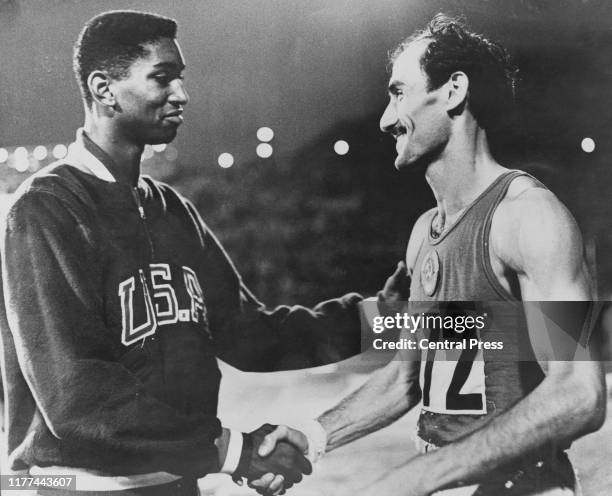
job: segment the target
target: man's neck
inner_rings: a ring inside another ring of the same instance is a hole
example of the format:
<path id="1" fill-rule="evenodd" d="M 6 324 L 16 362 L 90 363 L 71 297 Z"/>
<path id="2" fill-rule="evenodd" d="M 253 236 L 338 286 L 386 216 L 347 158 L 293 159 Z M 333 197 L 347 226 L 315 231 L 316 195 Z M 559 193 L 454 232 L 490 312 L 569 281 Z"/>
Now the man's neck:
<path id="1" fill-rule="evenodd" d="M 143 146 L 133 144 L 117 133 L 115 129 L 111 126 L 102 122 L 94 122 L 90 119 L 86 119 L 84 129 L 90 139 L 112 159 L 105 165 L 118 183 L 122 183 L 131 186 L 136 186 L 140 173 L 140 165 Z"/>
<path id="2" fill-rule="evenodd" d="M 454 134 L 436 160 L 429 164 L 426 173 L 426 179 L 432 190 L 437 203 L 438 213 L 442 224 L 450 225 L 505 169 L 495 161 L 490 152 L 485 132 L 478 127 L 473 133 Z"/>

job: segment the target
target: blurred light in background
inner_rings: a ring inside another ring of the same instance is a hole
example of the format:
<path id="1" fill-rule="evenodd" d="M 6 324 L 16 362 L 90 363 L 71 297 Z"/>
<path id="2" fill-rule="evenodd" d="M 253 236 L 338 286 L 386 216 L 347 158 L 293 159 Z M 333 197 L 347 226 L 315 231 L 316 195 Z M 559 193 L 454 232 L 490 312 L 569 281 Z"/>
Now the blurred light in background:
<path id="1" fill-rule="evenodd" d="M 166 149 L 167 145 L 165 144 L 154 144 L 156 145 L 152 145 L 152 149 L 156 152 L 162 152 Z"/>
<path id="2" fill-rule="evenodd" d="M 273 151 L 273 150 L 272 146 L 267 143 L 261 143 L 257 146 L 256 151 L 257 155 L 261 158 L 268 158 L 272 155 Z"/>
<path id="3" fill-rule="evenodd" d="M 165 158 L 169 161 L 175 161 L 178 157 L 178 151 L 174 146 L 170 145 L 168 145 L 165 149 Z"/>
<path id="4" fill-rule="evenodd" d="M 264 142 L 268 142 L 272 140 L 274 136 L 274 132 L 271 128 L 267 127 L 262 127 L 257 130 L 257 137 L 259 141 Z"/>
<path id="5" fill-rule="evenodd" d="M 0 148 L 0 163 L 4 163 L 8 160 L 9 156 L 9 151 L 4 148 Z"/>
<path id="6" fill-rule="evenodd" d="M 14 168 L 19 172 L 25 172 L 29 167 L 29 163 L 28 152 L 25 147 L 17 147 L 14 151 Z"/>
<path id="7" fill-rule="evenodd" d="M 40 145 L 35 147 L 32 154 L 35 159 L 39 161 L 43 160 L 47 157 L 48 153 L 47 148 L 44 146 Z"/>
<path id="8" fill-rule="evenodd" d="M 26 147 L 20 146 L 21 147 L 17 147 L 14 151 L 14 159 L 17 160 L 27 160 L 28 156 L 28 152 Z"/>
<path id="9" fill-rule="evenodd" d="M 15 160 L 14 165 L 15 169 L 19 172 L 25 172 L 28 170 L 29 166 L 29 161 L 26 157 L 26 159 L 23 159 Z"/>
<path id="10" fill-rule="evenodd" d="M 593 139 L 588 137 L 586 137 L 582 140 L 581 145 L 581 147 L 584 152 L 589 153 L 593 152 L 595 148 L 595 143 Z"/>
<path id="11" fill-rule="evenodd" d="M 227 168 L 231 167 L 234 163 L 234 158 L 232 154 L 228 153 L 223 153 L 219 155 L 218 160 L 218 165 L 223 168 Z"/>
<path id="12" fill-rule="evenodd" d="M 345 155 L 348 153 L 349 149 L 349 145 L 346 141 L 342 140 L 339 140 L 335 142 L 334 147 L 334 151 L 339 155 Z"/>
<path id="13" fill-rule="evenodd" d="M 57 159 L 61 159 L 65 157 L 67 153 L 67 147 L 63 144 L 59 144 L 55 145 L 52 152 L 53 156 Z"/>

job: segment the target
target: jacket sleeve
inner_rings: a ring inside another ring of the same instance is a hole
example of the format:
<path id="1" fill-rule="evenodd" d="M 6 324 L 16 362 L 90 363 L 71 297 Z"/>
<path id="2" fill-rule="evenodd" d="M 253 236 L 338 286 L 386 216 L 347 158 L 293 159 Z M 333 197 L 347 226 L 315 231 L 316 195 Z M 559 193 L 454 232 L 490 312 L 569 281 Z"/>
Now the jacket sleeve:
<path id="1" fill-rule="evenodd" d="M 113 341 L 105 325 L 102 294 L 98 287 L 103 276 L 87 225 L 66 201 L 47 191 L 29 191 L 22 196 L 9 212 L 3 232 L 2 276 L 7 317 L 21 369 L 44 420 L 44 426 L 36 427 L 33 435 L 40 437 L 40 442 L 31 443 L 33 452 L 25 455 L 32 460 L 59 459 L 66 465 L 95 469 L 110 473 L 141 473 L 159 471 L 198 476 L 218 470 L 218 454 L 213 440 L 222 432 L 218 418 L 203 414 L 185 415 L 147 394 L 140 380 L 113 358 Z M 51 456 L 45 450 L 60 450 Z"/>
<path id="2" fill-rule="evenodd" d="M 359 306 L 362 297 L 356 293 L 350 293 L 338 298 L 325 301 L 310 309 L 303 306 L 280 306 L 270 309 L 258 300 L 245 285 L 229 257 L 215 236 L 201 219 L 193 206 L 187 202 L 191 214 L 198 223 L 210 271 L 202 277 L 214 280 L 214 290 L 206 296 L 209 321 L 218 357 L 244 371 L 272 371 L 296 369 L 318 366 L 343 360 L 360 352 L 361 342 Z"/>

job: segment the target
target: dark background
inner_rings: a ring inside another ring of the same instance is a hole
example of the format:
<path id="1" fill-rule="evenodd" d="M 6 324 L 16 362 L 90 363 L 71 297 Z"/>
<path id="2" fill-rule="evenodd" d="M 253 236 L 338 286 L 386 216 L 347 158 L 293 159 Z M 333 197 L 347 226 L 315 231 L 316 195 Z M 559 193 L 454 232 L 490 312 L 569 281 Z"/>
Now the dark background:
<path id="1" fill-rule="evenodd" d="M 494 153 L 503 164 L 531 171 L 560 196 L 577 218 L 584 235 L 588 259 L 597 280 L 600 299 L 612 294 L 612 236 L 608 211 L 612 186 L 610 105 L 612 98 L 612 2 L 591 0 L 518 1 L 504 0 L 431 1 L 421 0 L 315 0 L 129 1 L 57 0 L 0 0 L 0 144 L 11 152 L 16 147 L 70 143 L 83 117 L 78 90 L 71 72 L 71 47 L 84 21 L 101 11 L 113 8 L 145 9 L 175 17 L 179 23 L 179 37 L 188 65 L 186 79 L 191 101 L 175 146 L 179 153 L 177 161 L 164 161 L 162 153 L 145 163 L 145 170 L 173 184 L 196 204 L 205 220 L 221 239 L 248 284 L 265 303 L 313 303 L 351 290 L 373 295 L 403 256 L 411 227 L 417 216 L 434 203 L 420 170 L 401 174 L 393 169 L 394 147 L 391 139 L 378 130 L 378 120 L 386 104 L 387 52 L 438 12 L 464 15 L 470 27 L 504 43 L 521 69 L 517 121 L 501 115 L 507 129 L 494 139 Z M 275 131 L 273 157 L 264 160 L 256 156 L 256 129 L 267 125 Z M 0 187 L 8 193 L 31 172 L 17 173 L 9 163 L 0 164 Z M 233 153 L 236 162 L 229 170 L 218 167 L 217 156 L 223 152 Z M 351 148 L 345 157 L 333 153 L 333 142 L 344 138 Z M 586 154 L 579 143 L 586 136 L 595 139 L 596 151 Z M 34 170 L 49 160 L 30 164 Z"/>

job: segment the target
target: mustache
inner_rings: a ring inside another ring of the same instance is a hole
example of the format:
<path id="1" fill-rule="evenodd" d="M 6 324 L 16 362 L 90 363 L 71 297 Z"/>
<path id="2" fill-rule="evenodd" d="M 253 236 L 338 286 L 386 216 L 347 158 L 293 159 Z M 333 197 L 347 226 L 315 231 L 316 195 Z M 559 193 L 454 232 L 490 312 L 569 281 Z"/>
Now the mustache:
<path id="1" fill-rule="evenodd" d="M 390 130 L 390 134 L 395 138 L 397 139 L 400 135 L 408 133 L 407 132 L 407 128 L 404 126 L 398 123 L 399 124 L 394 125 L 392 129 Z"/>

